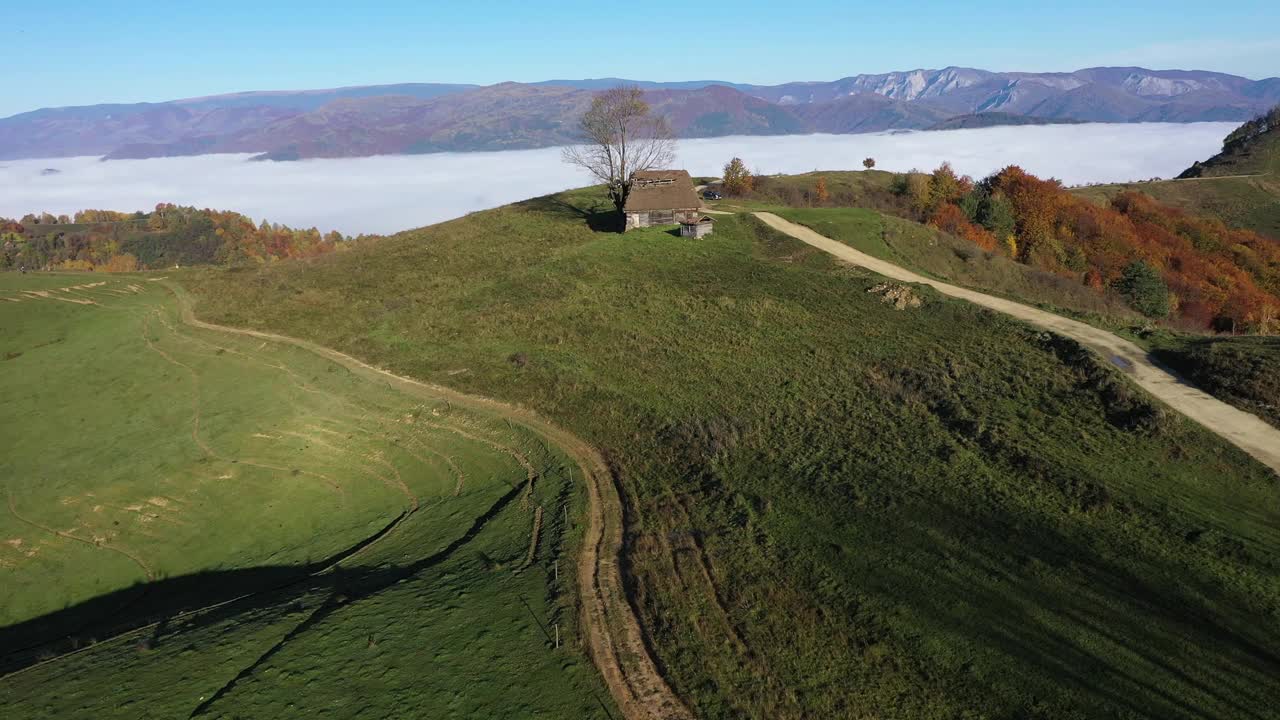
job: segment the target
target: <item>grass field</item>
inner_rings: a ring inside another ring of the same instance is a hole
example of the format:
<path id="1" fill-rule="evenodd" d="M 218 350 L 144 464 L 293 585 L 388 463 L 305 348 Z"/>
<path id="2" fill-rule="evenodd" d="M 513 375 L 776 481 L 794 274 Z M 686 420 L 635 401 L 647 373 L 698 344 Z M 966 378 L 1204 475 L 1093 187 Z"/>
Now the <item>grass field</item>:
<path id="1" fill-rule="evenodd" d="M 1280 548 L 1276 477 L 1205 431 L 1148 403 L 1116 374 L 1073 345 L 924 290 L 922 307 L 899 311 L 868 291 L 880 281 L 742 216 L 718 218 L 714 235 L 695 242 L 658 228 L 618 235 L 591 231 L 606 203 L 588 190 L 549 197 L 410 232 L 330 257 L 245 271 L 205 270 L 182 276 L 204 319 L 309 338 L 408 375 L 523 404 L 559 422 L 600 448 L 617 472 L 628 510 L 627 564 L 633 599 L 673 687 L 704 717 L 1036 717 L 1263 718 L 1271 714 L 1280 676 L 1280 572 L 1270 559 Z M 873 218 L 864 217 L 864 233 L 849 242 L 875 243 Z"/>
<path id="2" fill-rule="evenodd" d="M 1273 378 L 1280 377 L 1280 347 L 1273 338 L 1215 336 L 1158 329 L 1153 331 L 1149 322 L 1130 309 L 1116 293 L 1095 291 L 1071 279 L 1038 270 L 994 253 L 986 253 L 967 242 L 922 225 L 861 208 L 774 208 L 775 213 L 871 255 L 928 276 L 1041 307 L 1123 334 L 1153 352 L 1159 361 L 1214 396 L 1280 426 L 1280 389 Z"/>
<path id="3" fill-rule="evenodd" d="M 819 171 L 790 175 L 763 176 L 755 178 L 755 189 L 745 197 L 728 197 L 708 204 L 712 207 L 727 211 L 772 210 L 779 207 L 806 207 L 813 204 L 809 199 L 819 178 L 825 180 L 831 204 L 844 207 L 857 207 L 881 210 L 897 210 L 901 203 L 891 190 L 897 174 L 885 171 L 870 170 L 866 171 Z"/>
<path id="4" fill-rule="evenodd" d="M 0 476 L 6 507 L 0 518 L 0 637 L 5 671 L 28 668 L 0 679 L 0 703 L 6 718 L 127 717 L 283 717 L 301 713 L 355 717 L 416 716 L 423 708 L 440 717 L 515 716 L 605 717 L 612 707 L 590 663 L 577 648 L 571 581 L 556 581 L 582 500 L 566 457 L 522 427 L 379 383 L 299 347 L 184 325 L 171 279 L 93 275 L 22 275 L 0 273 L 0 420 Z M 553 647 L 557 623 L 564 647 Z"/>
<path id="5" fill-rule="evenodd" d="M 1212 394 L 1246 411 L 1255 414 L 1280 428 L 1280 337 L 1246 336 L 1208 336 L 1200 337 L 1164 332 L 1153 332 L 1140 339 L 1160 361 Z"/>

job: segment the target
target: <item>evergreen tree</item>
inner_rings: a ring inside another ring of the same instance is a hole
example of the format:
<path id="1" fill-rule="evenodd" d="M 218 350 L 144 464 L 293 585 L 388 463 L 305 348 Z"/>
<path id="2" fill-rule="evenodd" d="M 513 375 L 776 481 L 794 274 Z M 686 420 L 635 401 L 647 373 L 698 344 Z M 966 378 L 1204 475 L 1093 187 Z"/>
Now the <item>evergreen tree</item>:
<path id="1" fill-rule="evenodd" d="M 1115 281 L 1115 287 L 1127 300 L 1131 307 L 1149 317 L 1166 317 L 1169 313 L 1169 290 L 1164 280 L 1156 269 L 1144 261 L 1138 260 L 1129 264 L 1124 270 L 1121 277 Z"/>

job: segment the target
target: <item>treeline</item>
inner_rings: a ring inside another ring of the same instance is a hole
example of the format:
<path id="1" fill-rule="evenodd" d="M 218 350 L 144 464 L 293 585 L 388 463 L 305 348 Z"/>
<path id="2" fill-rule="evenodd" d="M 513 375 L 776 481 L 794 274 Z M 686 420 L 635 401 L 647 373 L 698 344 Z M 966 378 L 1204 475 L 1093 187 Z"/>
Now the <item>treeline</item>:
<path id="1" fill-rule="evenodd" d="M 894 191 L 914 218 L 968 240 L 990 252 L 999 252 L 1041 269 L 1075 278 L 1093 288 L 1113 287 L 1122 293 L 1134 308 L 1151 317 L 1170 317 L 1185 325 L 1222 331 L 1271 333 L 1280 330 L 1280 243 L 1251 231 L 1230 228 L 1216 218 L 1195 216 L 1161 204 L 1143 193 L 1126 192 L 1116 196 L 1108 206 L 1100 206 L 1069 193 L 1058 180 L 1042 180 L 1013 165 L 978 182 L 958 175 L 945 163 L 931 174 L 913 173 L 896 176 Z"/>
<path id="2" fill-rule="evenodd" d="M 333 231 L 322 235 L 316 228 L 296 229 L 264 221 L 258 225 L 239 213 L 173 205 L 162 202 L 152 212 L 123 213 L 105 210 L 83 210 L 73 216 L 29 215 L 17 220 L 0 218 L 0 270 L 41 269 L 125 271 L 205 264 L 250 264 L 316 256 L 348 247 L 352 239 Z"/>

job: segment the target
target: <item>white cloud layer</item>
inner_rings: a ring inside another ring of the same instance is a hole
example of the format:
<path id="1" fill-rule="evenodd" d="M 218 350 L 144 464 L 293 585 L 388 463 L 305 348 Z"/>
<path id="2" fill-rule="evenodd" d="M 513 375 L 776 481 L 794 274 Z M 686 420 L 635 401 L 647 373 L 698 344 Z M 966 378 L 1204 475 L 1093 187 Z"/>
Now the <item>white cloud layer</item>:
<path id="1" fill-rule="evenodd" d="M 150 210 L 160 201 L 238 211 L 256 219 L 347 233 L 387 233 L 442 221 L 474 211 L 590 183 L 583 173 L 562 163 L 557 149 L 487 153 L 456 153 L 276 163 L 247 161 L 246 154 L 100 162 L 95 158 L 0 161 L 0 217 L 18 217 L 29 212 L 74 213 L 77 209 Z M 1236 123 L 1158 124 L 1153 123 L 1032 126 L 932 132 L 720 138 L 681 141 L 679 164 L 695 175 L 717 175 L 730 156 L 741 156 L 751 168 L 768 173 L 858 169 L 864 157 L 872 156 L 883 170 L 930 169 L 947 160 L 960 172 L 979 177 L 1014 163 L 1038 175 L 1057 177 L 1068 183 L 1112 182 L 1174 176 L 1194 161 L 1215 154 Z M 41 174 L 46 167 L 59 170 L 57 174 Z"/>

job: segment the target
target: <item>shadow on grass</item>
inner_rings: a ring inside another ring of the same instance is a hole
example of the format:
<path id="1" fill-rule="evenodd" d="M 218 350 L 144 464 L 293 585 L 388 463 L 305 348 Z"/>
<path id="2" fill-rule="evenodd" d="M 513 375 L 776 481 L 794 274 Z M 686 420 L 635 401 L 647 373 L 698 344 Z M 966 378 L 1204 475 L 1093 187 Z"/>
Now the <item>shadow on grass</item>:
<path id="1" fill-rule="evenodd" d="M 967 538 L 962 528 L 973 528 L 971 513 L 936 499 L 931 519 L 906 519 L 898 528 L 902 543 L 922 549 L 902 562 L 884 565 L 862 590 L 901 607 L 927 638 L 944 639 L 965 662 L 964 672 L 982 677 L 1010 659 L 1022 668 L 1021 679 L 985 679 L 992 709 L 1002 702 L 1025 711 L 1027 694 L 1054 695 L 1085 717 L 1111 716 L 1115 712 L 1147 718 L 1265 718 L 1280 686 L 1280 632 L 1261 616 L 1189 569 L 1145 556 L 1138 564 L 1114 557 L 1078 553 L 1082 540 L 1047 526 L 1005 526 L 994 518 L 986 530 L 1003 540 Z M 1082 577 L 1068 593 L 1041 578 L 1053 576 L 1052 568 L 1069 568 Z M 1008 550 L 1003 562 L 981 545 L 995 542 Z"/>
<path id="2" fill-rule="evenodd" d="M 575 218 L 583 220 L 592 231 L 617 233 L 623 231 L 623 218 L 611 204 L 602 198 L 592 199 L 574 195 L 557 194 L 536 198 L 520 203 L 519 206 L 533 211 L 566 218 Z"/>
<path id="3" fill-rule="evenodd" d="M 307 628 L 337 608 L 374 594 L 446 560 L 467 544 L 525 488 L 517 484 L 475 520 L 468 529 L 445 547 L 412 563 L 395 566 L 345 568 L 336 564 L 368 546 L 394 529 L 405 516 L 399 517 L 373 536 L 333 557 L 307 565 L 266 567 L 197 573 L 119 590 L 35 619 L 0 629 L 0 676 L 128 632 L 155 625 L 146 642 L 154 646 L 176 632 L 171 625 L 185 629 L 216 623 L 254 609 L 280 607 L 303 613 L 301 598 L 318 592 L 327 597 L 303 623 Z M 274 652 L 301 630 L 288 636 L 269 652 Z M 181 613 L 193 613 L 179 619 Z"/>

